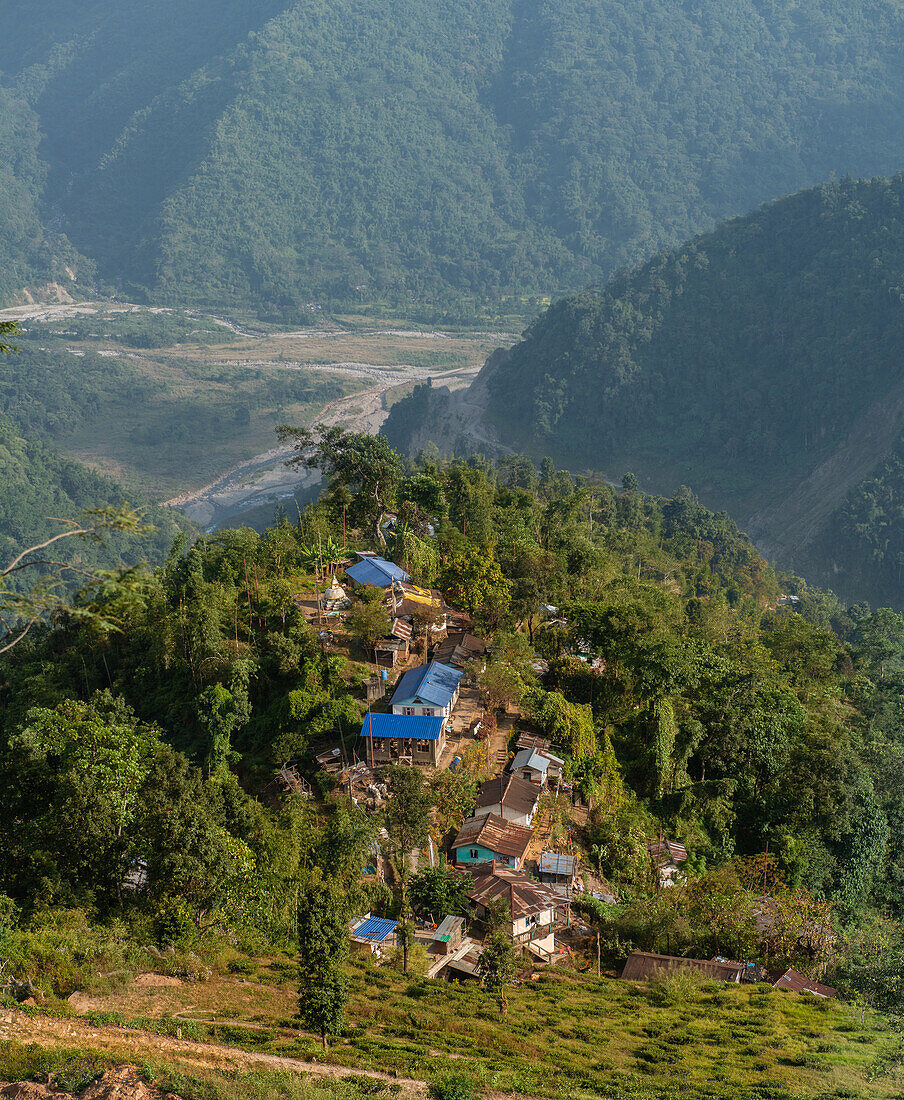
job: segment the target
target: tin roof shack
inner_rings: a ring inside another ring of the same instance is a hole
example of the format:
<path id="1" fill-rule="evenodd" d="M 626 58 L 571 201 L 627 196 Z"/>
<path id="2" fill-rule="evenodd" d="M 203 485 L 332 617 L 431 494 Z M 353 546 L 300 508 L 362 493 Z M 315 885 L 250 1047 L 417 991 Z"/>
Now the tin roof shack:
<path id="1" fill-rule="evenodd" d="M 446 742 L 445 726 L 443 718 L 418 715 L 372 714 L 365 717 L 359 735 L 365 739 L 365 752 L 367 761 L 374 767 L 382 764 L 405 763 L 436 766 Z"/>
<path id="2" fill-rule="evenodd" d="M 556 781 L 561 775 L 564 765 L 564 761 L 545 750 L 530 748 L 521 750 L 515 755 L 510 768 L 512 774 L 532 783 L 544 785 L 550 780 Z"/>
<path id="3" fill-rule="evenodd" d="M 670 887 L 676 885 L 679 875 L 683 874 L 681 864 L 688 859 L 687 847 L 676 842 L 661 839 L 648 841 L 647 846 L 657 874 L 660 887 Z"/>
<path id="4" fill-rule="evenodd" d="M 466 820 L 451 846 L 455 861 L 459 865 L 480 864 L 490 862 L 517 869 L 522 868 L 525 855 L 532 836 L 532 829 L 514 823 L 492 814 Z"/>
<path id="5" fill-rule="evenodd" d="M 439 717 L 445 722 L 451 715 L 459 696 L 460 684 L 463 673 L 459 670 L 432 661 L 409 671 L 402 676 L 393 693 L 391 707 L 394 714 L 399 715 Z"/>
<path id="6" fill-rule="evenodd" d="M 394 668 L 399 661 L 408 656 L 409 644 L 407 640 L 396 638 L 389 638 L 377 641 L 374 646 L 375 663 L 382 668 Z"/>
<path id="7" fill-rule="evenodd" d="M 620 976 L 622 980 L 637 981 L 649 980 L 676 970 L 690 970 L 710 979 L 733 983 L 740 983 L 741 977 L 746 970 L 746 964 L 717 959 L 705 960 L 670 956 L 644 952 L 633 952 L 626 961 Z"/>
<path id="8" fill-rule="evenodd" d="M 482 658 L 486 655 L 487 647 L 481 639 L 465 631 L 457 631 L 450 634 L 436 646 L 432 654 L 432 659 L 452 666 L 462 670 L 468 663 Z"/>
<path id="9" fill-rule="evenodd" d="M 543 852 L 540 857 L 538 865 L 538 872 L 541 882 L 550 885 L 568 899 L 572 898 L 572 886 L 577 864 L 576 858 L 573 854 L 549 852 Z"/>
<path id="10" fill-rule="evenodd" d="M 315 758 L 315 761 L 318 765 L 320 769 L 330 774 L 335 774 L 342 770 L 343 764 L 340 749 L 336 747 L 318 754 Z"/>
<path id="11" fill-rule="evenodd" d="M 359 551 L 357 554 L 359 561 L 346 569 L 346 575 L 358 586 L 370 585 L 381 588 L 388 588 L 395 582 L 405 582 L 410 580 L 410 576 L 398 566 L 374 553 Z"/>
<path id="12" fill-rule="evenodd" d="M 350 937 L 353 944 L 366 948 L 378 958 L 382 957 L 383 950 L 397 945 L 396 929 L 398 925 L 398 921 L 372 917 L 369 913 L 363 917 L 359 918 L 350 925 Z"/>
<path id="13" fill-rule="evenodd" d="M 474 817 L 494 814 L 510 822 L 529 827 L 537 811 L 541 790 L 539 786 L 510 774 L 483 782 L 474 810 Z"/>
<path id="14" fill-rule="evenodd" d="M 800 993 L 806 993 L 825 998 L 837 998 L 837 990 L 810 978 L 790 968 L 782 972 L 770 976 L 770 981 L 775 989 Z"/>
<path id="15" fill-rule="evenodd" d="M 562 902 L 551 890 L 531 879 L 522 872 L 492 864 L 485 864 L 471 868 L 472 885 L 467 894 L 478 919 L 485 920 L 494 902 L 501 902 L 507 912 L 507 918 L 501 927 L 510 935 L 514 945 L 524 947 L 541 958 L 550 959 L 555 952 L 555 938 L 553 929 L 557 919 L 556 908 Z"/>
<path id="16" fill-rule="evenodd" d="M 431 942 L 431 949 L 434 954 L 447 956 L 455 952 L 462 942 L 464 937 L 464 918 L 448 915 L 440 923 L 433 934 Z"/>

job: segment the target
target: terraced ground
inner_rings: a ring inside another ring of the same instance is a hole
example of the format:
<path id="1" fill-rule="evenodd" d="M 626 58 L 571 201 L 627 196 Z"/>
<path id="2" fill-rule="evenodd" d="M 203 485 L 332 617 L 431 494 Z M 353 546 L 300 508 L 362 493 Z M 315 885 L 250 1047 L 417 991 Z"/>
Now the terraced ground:
<path id="1" fill-rule="evenodd" d="M 352 992 L 347 1033 L 323 1052 L 317 1039 L 296 1029 L 293 960 L 283 957 L 260 960 L 234 958 L 207 980 L 187 981 L 152 975 L 122 977 L 112 991 L 109 978 L 63 1002 L 48 998 L 38 1009 L 5 1009 L 0 1017 L 0 1038 L 6 1041 L 0 1061 L 0 1078 L 10 1079 L 10 1070 L 33 1043 L 43 1059 L 71 1057 L 71 1051 L 96 1052 L 107 1059 L 138 1061 L 205 1081 L 235 1096 L 236 1082 L 254 1079 L 244 1096 L 289 1095 L 279 1083 L 290 1077 L 312 1088 L 336 1087 L 341 1095 L 372 1095 L 391 1087 L 402 1095 L 421 1095 L 425 1083 L 447 1074 L 468 1074 L 490 1098 L 510 1095 L 583 1100 L 600 1097 L 660 1100 L 789 1100 L 808 1097 L 889 1098 L 900 1096 L 904 1078 L 902 1038 L 882 1016 L 838 1002 L 776 992 L 765 986 L 734 987 L 680 982 L 649 987 L 593 977 L 576 969 L 523 972 L 510 997 L 505 1017 L 477 985 L 453 985 L 406 977 L 391 966 L 373 967 L 368 956 L 349 965 Z M 370 1084 L 353 1078 L 361 1070 L 376 1079 Z M 578 953 L 576 967 L 588 965 Z"/>

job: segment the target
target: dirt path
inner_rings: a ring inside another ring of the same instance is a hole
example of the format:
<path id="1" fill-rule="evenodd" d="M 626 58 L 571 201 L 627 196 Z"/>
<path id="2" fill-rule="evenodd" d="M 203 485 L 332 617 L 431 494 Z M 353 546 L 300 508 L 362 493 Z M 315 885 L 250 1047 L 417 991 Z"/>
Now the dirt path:
<path id="1" fill-rule="evenodd" d="M 243 1051 L 233 1047 L 157 1035 L 143 1030 L 93 1024 L 80 1017 L 33 1016 L 14 1009 L 0 1010 L 0 1043 L 12 1041 L 49 1048 L 60 1046 L 85 1047 L 133 1062 L 144 1058 L 164 1060 L 177 1068 L 247 1073 L 264 1069 L 338 1080 L 351 1076 L 394 1083 L 401 1097 L 424 1097 L 427 1093 L 427 1082 L 375 1070 L 368 1070 L 264 1053 Z M 483 1093 L 484 1100 L 540 1100 L 523 1095 L 490 1090 Z"/>
<path id="2" fill-rule="evenodd" d="M 426 1083 L 381 1072 L 334 1065 L 263 1053 L 251 1053 L 232 1047 L 162 1036 L 138 1030 L 108 1026 L 96 1026 L 79 1017 L 30 1016 L 14 1010 L 0 1011 L 0 1041 L 32 1043 L 51 1048 L 59 1045 L 82 1046 L 134 1060 L 139 1057 L 162 1058 L 197 1069 L 215 1069 L 247 1073 L 260 1068 L 313 1075 L 317 1077 L 339 1079 L 350 1075 L 397 1082 L 402 1096 L 422 1096 L 426 1094 Z"/>

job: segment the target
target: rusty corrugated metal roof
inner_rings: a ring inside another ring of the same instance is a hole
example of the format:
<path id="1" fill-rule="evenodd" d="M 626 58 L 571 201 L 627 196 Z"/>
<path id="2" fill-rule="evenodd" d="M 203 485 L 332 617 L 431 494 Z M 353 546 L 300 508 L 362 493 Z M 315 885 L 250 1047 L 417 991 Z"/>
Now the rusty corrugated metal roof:
<path id="1" fill-rule="evenodd" d="M 746 971 L 746 964 L 720 960 L 704 960 L 663 955 L 646 952 L 633 952 L 626 961 L 620 977 L 624 980 L 640 981 L 649 979 L 657 975 L 679 969 L 690 969 L 706 977 L 729 982 L 738 982 L 742 973 Z"/>
<path id="2" fill-rule="evenodd" d="M 471 872 L 473 884 L 468 894 L 470 900 L 486 908 L 493 899 L 501 898 L 510 904 L 512 919 L 520 919 L 562 905 L 562 898 L 522 873 L 508 868 L 488 864 L 477 866 Z"/>
<path id="3" fill-rule="evenodd" d="M 807 992 L 819 996 L 835 998 L 838 994 L 835 989 L 808 977 L 791 968 L 789 968 L 777 977 L 773 976 L 772 984 L 775 989 L 797 992 Z"/>
<path id="4" fill-rule="evenodd" d="M 489 814 L 484 816 L 470 819 L 464 823 L 452 846 L 453 850 L 472 844 L 478 844 L 496 854 L 520 859 L 527 849 L 532 835 L 530 828 L 507 821 L 495 814 Z"/>

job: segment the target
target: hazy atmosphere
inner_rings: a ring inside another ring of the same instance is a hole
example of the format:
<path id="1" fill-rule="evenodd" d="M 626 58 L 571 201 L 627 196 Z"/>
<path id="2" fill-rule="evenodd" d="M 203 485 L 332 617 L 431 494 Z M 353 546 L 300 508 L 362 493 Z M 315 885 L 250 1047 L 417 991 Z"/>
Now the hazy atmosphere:
<path id="1" fill-rule="evenodd" d="M 904 10 L 897 0 L 672 0 L 190 0 L 4 0 L 0 23 L 0 1092 L 14 1100 L 303 1100 L 400 1096 L 444 1100 L 893 1100 L 904 1092 Z"/>

